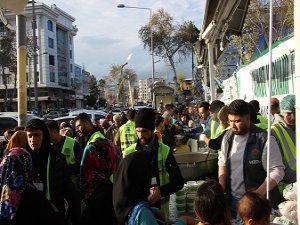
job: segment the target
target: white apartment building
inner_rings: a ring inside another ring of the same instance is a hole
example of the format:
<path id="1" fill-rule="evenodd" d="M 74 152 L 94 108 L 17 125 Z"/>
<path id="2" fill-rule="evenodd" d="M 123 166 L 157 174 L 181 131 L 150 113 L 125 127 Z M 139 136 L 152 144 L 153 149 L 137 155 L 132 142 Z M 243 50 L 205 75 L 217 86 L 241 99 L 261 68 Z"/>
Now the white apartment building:
<path id="1" fill-rule="evenodd" d="M 75 65 L 74 54 L 74 43 L 73 38 L 78 32 L 76 25 L 73 25 L 76 19 L 55 5 L 49 6 L 40 2 L 35 3 L 37 47 L 38 45 L 37 59 L 38 100 L 40 109 L 44 110 L 58 108 L 63 108 L 82 107 L 83 96 L 86 91 L 82 84 L 85 84 L 88 78 L 82 78 L 84 77 L 81 71 L 81 66 Z M 34 105 L 33 61 L 29 55 L 27 68 L 28 96 L 29 105 Z M 32 25 L 32 6 L 30 2 L 26 7 L 23 14 L 27 19 L 26 24 L 27 36 L 32 38 L 33 34 Z M 8 84 L 9 94 L 12 100 L 13 108 L 16 111 L 17 96 L 12 96 L 13 82 L 11 77 Z M 5 10 L 4 16 L 12 26 L 16 27 L 15 14 Z M 0 21 L 0 37 L 5 34 L 6 28 Z M 4 87 L 2 78 L 0 76 L 0 85 L 1 93 L 3 93 Z M 3 103 L 3 94 L 0 94 L 0 104 Z"/>

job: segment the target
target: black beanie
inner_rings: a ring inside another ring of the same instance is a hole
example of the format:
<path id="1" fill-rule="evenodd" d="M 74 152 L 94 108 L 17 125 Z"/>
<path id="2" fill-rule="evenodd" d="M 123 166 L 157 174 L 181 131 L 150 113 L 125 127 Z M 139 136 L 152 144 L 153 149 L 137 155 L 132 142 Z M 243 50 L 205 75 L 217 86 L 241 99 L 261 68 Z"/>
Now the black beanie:
<path id="1" fill-rule="evenodd" d="M 155 113 L 153 109 L 149 108 L 144 108 L 139 110 L 135 118 L 135 127 L 138 128 L 145 128 L 149 130 L 154 131 L 155 127 Z"/>

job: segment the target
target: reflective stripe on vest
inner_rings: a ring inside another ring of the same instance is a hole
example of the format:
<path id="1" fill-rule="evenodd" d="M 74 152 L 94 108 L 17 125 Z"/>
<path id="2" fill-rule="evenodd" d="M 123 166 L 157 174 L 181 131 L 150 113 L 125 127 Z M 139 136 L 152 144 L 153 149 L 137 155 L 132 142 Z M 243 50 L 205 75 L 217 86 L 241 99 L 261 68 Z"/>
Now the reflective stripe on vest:
<path id="1" fill-rule="evenodd" d="M 100 138 L 105 139 L 105 138 L 101 132 L 99 131 L 97 131 L 93 133 L 89 139 L 86 145 L 88 145 L 92 142 L 96 140 L 98 138 Z"/>
<path id="2" fill-rule="evenodd" d="M 138 138 L 137 133 L 135 127 L 135 122 L 129 120 L 127 123 L 120 127 L 120 131 L 119 129 L 120 135 L 121 149 L 122 151 L 126 149 L 128 147 L 136 142 Z"/>
<path id="3" fill-rule="evenodd" d="M 160 184 L 161 186 L 166 184 L 169 183 L 169 176 L 166 170 L 165 164 L 170 150 L 170 148 L 162 143 L 163 142 L 159 142 L 158 161 L 158 165 Z M 165 217 L 165 218 L 169 218 L 169 196 L 167 196 L 161 199 L 161 211 L 164 213 Z"/>
<path id="4" fill-rule="evenodd" d="M 50 166 L 51 158 L 50 153 L 48 154 L 47 167 L 46 182 L 47 182 L 46 187 L 46 198 L 50 201 L 51 201 L 50 186 Z"/>
<path id="5" fill-rule="evenodd" d="M 272 130 L 275 132 L 276 136 L 276 137 L 279 141 L 282 149 L 285 162 L 287 162 L 289 166 L 292 170 L 296 171 L 296 148 L 295 144 L 288 133 L 282 125 L 278 123 L 276 123 L 272 125 Z"/>
<path id="6" fill-rule="evenodd" d="M 84 149 L 81 162 L 80 165 L 80 176 L 82 176 L 83 165 L 84 165 L 86 158 L 88 154 L 88 148 L 87 148 L 89 144 L 96 140 L 98 138 L 100 138 L 105 139 L 105 138 L 101 133 L 100 131 L 97 131 L 93 133 L 89 139 Z"/>
<path id="7" fill-rule="evenodd" d="M 220 126 L 218 122 L 214 120 L 211 120 L 211 124 L 210 129 L 211 127 L 210 139 L 214 139 L 218 137 L 217 135 L 220 131 L 218 130 L 223 129 L 221 128 L 223 127 L 219 128 Z"/>
<path id="8" fill-rule="evenodd" d="M 65 139 L 64 144 L 62 150 L 62 155 L 63 153 L 66 157 L 66 160 L 68 165 L 73 164 L 75 164 L 75 160 L 74 149 L 75 139 L 71 138 L 72 137 L 65 136 Z"/>

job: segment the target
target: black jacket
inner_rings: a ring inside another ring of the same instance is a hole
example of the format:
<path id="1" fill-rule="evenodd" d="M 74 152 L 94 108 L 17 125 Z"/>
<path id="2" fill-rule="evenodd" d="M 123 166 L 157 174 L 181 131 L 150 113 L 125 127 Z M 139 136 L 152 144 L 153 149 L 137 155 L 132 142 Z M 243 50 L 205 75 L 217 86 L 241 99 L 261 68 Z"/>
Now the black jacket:
<path id="1" fill-rule="evenodd" d="M 43 182 L 44 188 L 43 192 L 46 197 L 46 188 L 49 181 L 50 202 L 54 204 L 57 209 L 63 214 L 65 213 L 64 204 L 64 198 L 68 199 L 72 194 L 75 188 L 73 183 L 71 181 L 68 171 L 66 160 L 62 154 L 55 151 L 51 148 L 49 151 L 45 150 L 31 151 L 33 162 L 33 171 L 32 178 L 34 183 L 38 178 Z M 48 174 L 48 161 L 49 163 L 49 177 Z"/>
<path id="2" fill-rule="evenodd" d="M 43 193 L 39 191 L 34 187 L 28 184 L 23 192 L 22 191 L 21 197 L 17 211 L 12 221 L 4 221 L 0 219 L 0 225 L 21 225 L 25 224 L 36 225 L 61 225 L 65 222 L 60 218 L 59 214 L 55 213 L 49 202 L 43 194 Z"/>

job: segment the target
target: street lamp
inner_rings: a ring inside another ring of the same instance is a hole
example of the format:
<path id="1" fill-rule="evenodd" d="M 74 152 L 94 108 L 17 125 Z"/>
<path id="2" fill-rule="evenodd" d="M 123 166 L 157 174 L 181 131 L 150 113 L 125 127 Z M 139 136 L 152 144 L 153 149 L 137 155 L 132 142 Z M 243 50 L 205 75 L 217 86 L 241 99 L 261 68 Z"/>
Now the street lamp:
<path id="1" fill-rule="evenodd" d="M 152 14 L 152 9 L 150 8 L 142 7 L 126 6 L 123 4 L 118 4 L 117 7 L 120 8 L 129 8 L 145 10 L 149 10 L 150 15 L 149 19 L 150 29 L 150 47 L 152 66 L 152 77 L 153 89 L 154 87 L 154 73 L 155 75 L 154 68 L 154 60 L 153 43 L 153 34 L 151 22 Z M 154 90 L 152 90 L 153 94 L 152 95 L 152 107 L 155 108 L 155 95 Z"/>
<path id="2" fill-rule="evenodd" d="M 130 76 L 129 73 L 127 77 L 128 81 L 129 97 L 131 106 L 133 107 L 131 108 L 134 108 L 133 99 L 131 88 Z M 132 56 L 132 52 L 131 54 L 129 54 L 125 63 L 121 65 L 121 76 L 123 79 L 123 69 L 128 63 Z"/>

